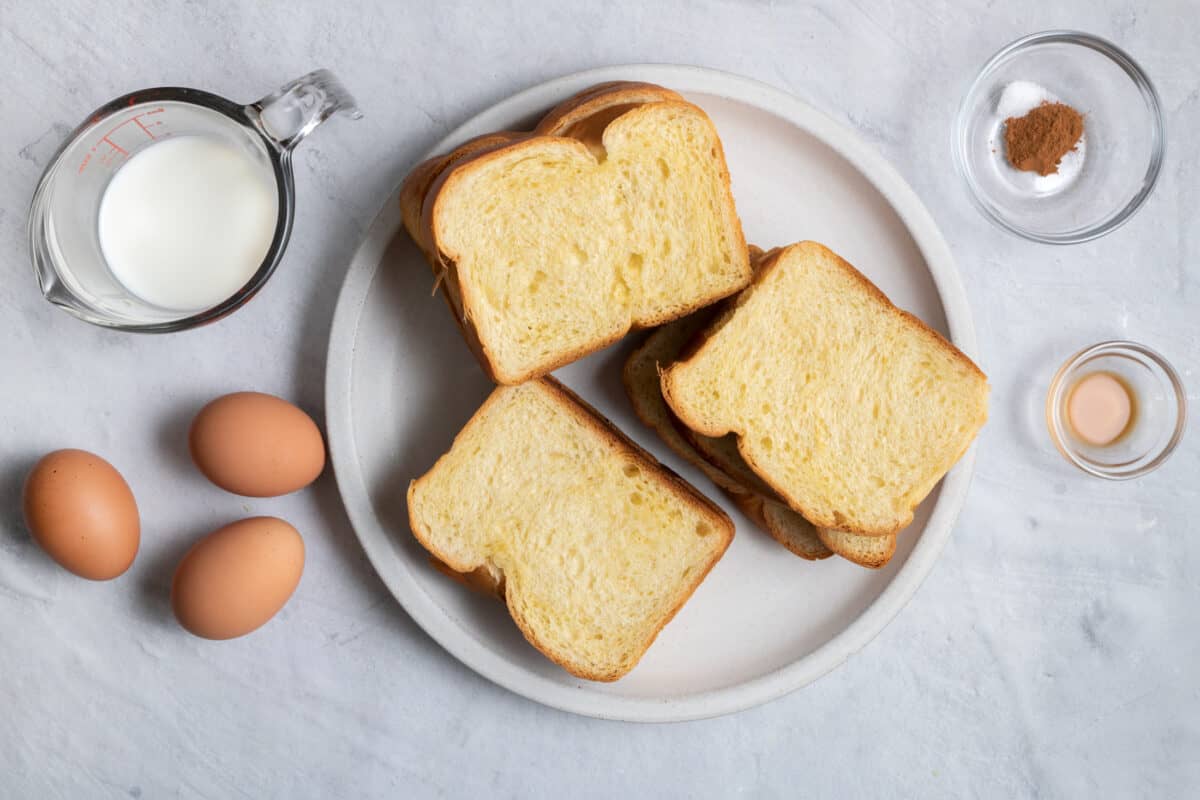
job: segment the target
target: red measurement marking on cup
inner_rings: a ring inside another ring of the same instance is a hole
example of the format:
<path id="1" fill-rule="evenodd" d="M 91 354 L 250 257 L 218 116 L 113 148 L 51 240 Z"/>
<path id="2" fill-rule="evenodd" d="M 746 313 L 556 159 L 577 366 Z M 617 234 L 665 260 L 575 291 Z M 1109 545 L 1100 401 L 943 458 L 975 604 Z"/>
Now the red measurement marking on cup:
<path id="1" fill-rule="evenodd" d="M 129 151 L 114 140 L 113 136 L 123 128 L 131 124 L 135 124 L 137 128 L 152 140 L 158 138 L 152 129 L 164 126 L 162 121 L 147 119 L 161 113 L 165 110 L 159 107 L 133 116 L 110 129 L 90 148 L 81 161 L 77 173 L 82 174 L 95 156 L 102 165 L 110 165 L 119 158 L 123 159 L 129 156 Z"/>
<path id="2" fill-rule="evenodd" d="M 135 117 L 133 121 L 152 139 L 156 138 L 150 128 L 145 125 L 139 118 Z"/>

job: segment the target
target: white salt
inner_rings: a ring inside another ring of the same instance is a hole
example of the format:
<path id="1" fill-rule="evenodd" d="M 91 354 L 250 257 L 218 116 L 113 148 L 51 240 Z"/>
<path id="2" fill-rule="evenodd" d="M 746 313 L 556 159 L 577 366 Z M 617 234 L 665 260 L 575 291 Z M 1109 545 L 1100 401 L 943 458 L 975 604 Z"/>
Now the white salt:
<path id="1" fill-rule="evenodd" d="M 996 116 L 1002 121 L 1010 117 L 1020 117 L 1044 102 L 1055 102 L 1059 99 L 1039 84 L 1027 81 L 1014 81 L 1006 86 L 1002 92 L 995 111 Z"/>

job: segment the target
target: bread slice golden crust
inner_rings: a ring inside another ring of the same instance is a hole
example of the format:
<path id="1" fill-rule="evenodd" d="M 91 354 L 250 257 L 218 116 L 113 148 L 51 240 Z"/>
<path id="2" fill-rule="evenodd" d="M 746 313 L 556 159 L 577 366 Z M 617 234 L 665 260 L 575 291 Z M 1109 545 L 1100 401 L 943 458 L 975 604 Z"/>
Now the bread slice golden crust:
<path id="1" fill-rule="evenodd" d="M 712 438 L 696 433 L 677 421 L 686 438 L 711 465 L 752 490 L 752 497 L 758 500 L 757 521 L 774 538 L 794 553 L 810 560 L 823 559 L 835 554 L 862 566 L 876 570 L 887 564 L 895 550 L 897 534 L 854 534 L 815 526 L 783 502 L 778 496 L 749 466 L 741 456 L 734 434 L 719 438 Z M 864 543 L 863 539 L 873 539 L 878 541 Z"/>
<path id="2" fill-rule="evenodd" d="M 827 529 L 817 528 L 817 534 L 821 542 L 829 549 L 838 555 L 859 565 L 871 569 L 880 569 L 890 561 L 896 549 L 896 535 L 878 536 L 868 536 Z"/>
<path id="3" fill-rule="evenodd" d="M 573 126 L 615 107 L 627 107 L 650 102 L 683 100 L 682 96 L 671 90 L 656 84 L 632 81 L 611 81 L 594 85 L 561 102 L 547 113 L 534 129 L 536 135 L 570 135 L 567 131 Z"/>
<path id="4" fill-rule="evenodd" d="M 429 556 L 429 562 L 435 569 L 453 580 L 474 591 L 489 597 L 503 601 L 505 597 L 504 575 L 489 564 L 485 564 L 469 572 L 458 572 L 433 556 Z"/>
<path id="5" fill-rule="evenodd" d="M 749 281 L 749 265 L 719 138 L 704 112 L 667 90 L 641 83 L 607 86 L 564 104 L 547 116 L 538 130 L 558 132 L 554 136 L 505 134 L 509 141 L 479 140 L 417 167 L 401 189 L 404 222 L 443 280 L 463 332 L 492 380 L 510 384 L 541 375 L 616 341 L 632 328 L 660 325 L 739 290 Z M 582 198 L 596 207 L 548 202 L 594 182 L 598 188 Z M 652 224 L 654 210 L 636 205 L 656 196 L 664 206 L 675 226 Z M 689 178 L 712 180 L 712 184 L 673 190 L 671 174 Z M 644 175 L 655 145 L 660 148 L 661 179 Z M 495 205 L 484 187 L 498 184 L 500 194 L 526 191 Z M 609 206 L 609 196 L 631 205 L 628 211 Z M 608 146 L 618 146 L 617 161 L 610 164 Z M 640 176 L 627 185 L 625 175 L 630 168 Z M 549 175 L 530 180 L 535 168 Z M 538 290 L 549 293 L 546 300 L 533 297 Z M 681 146 L 672 136 L 697 144 Z"/>
<path id="6" fill-rule="evenodd" d="M 968 447 L 986 418 L 988 386 L 984 375 L 969 358 L 911 314 L 897 308 L 864 276 L 821 244 L 804 242 L 769 253 L 750 288 L 737 297 L 735 307 L 702 333 L 692 354 L 664 371 L 663 392 L 669 406 L 688 427 L 709 437 L 737 433 L 739 452 L 750 467 L 794 509 L 818 526 L 866 536 L 893 534 L 911 522 L 914 509 Z"/>
<path id="7" fill-rule="evenodd" d="M 753 471 L 740 454 L 736 435 L 730 434 L 719 437 L 710 437 L 690 429 L 675 417 L 684 437 L 692 447 L 696 449 L 703 458 L 736 481 L 742 486 L 758 495 L 771 499 L 780 499 L 776 493 L 758 474 Z"/>
<path id="8" fill-rule="evenodd" d="M 610 681 L 626 675 L 723 554 L 733 537 L 733 523 L 722 510 L 653 458 L 561 384 L 548 378 L 513 387 L 498 387 L 458 435 L 450 450 L 423 476 L 411 483 L 408 494 L 410 522 L 414 535 L 439 563 L 456 573 L 471 574 L 484 589 L 499 584 L 511 616 L 531 644 L 570 673 L 589 680 Z"/>
<path id="9" fill-rule="evenodd" d="M 764 498 L 762 509 L 765 528 L 772 537 L 794 554 L 808 560 L 822 560 L 837 554 L 825 544 L 820 535 L 821 531 L 800 515 L 779 501 Z"/>

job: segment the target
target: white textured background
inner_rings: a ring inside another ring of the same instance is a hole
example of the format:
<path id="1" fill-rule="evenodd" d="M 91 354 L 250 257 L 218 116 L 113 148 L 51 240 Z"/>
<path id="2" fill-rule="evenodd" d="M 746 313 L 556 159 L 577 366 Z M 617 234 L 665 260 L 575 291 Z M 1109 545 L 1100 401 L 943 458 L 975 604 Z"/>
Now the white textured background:
<path id="1" fill-rule="evenodd" d="M 1142 481 L 1112 485 L 1076 473 L 1051 449 L 1040 420 L 1044 389 L 1056 363 L 1079 347 L 1107 337 L 1132 337 L 1166 353 L 1195 393 L 1200 363 L 1200 6 L 1182 2 L 890 2 L 504 3 L 50 3 L 0 0 L 0 496 L 0 797 L 921 797 L 1196 797 L 1200 786 L 1200 443 L 1193 429 L 1166 467 Z M 723 719 L 659 727 L 606 723 L 548 710 L 497 688 L 448 657 L 406 617 L 364 560 L 329 476 L 300 496 L 243 503 L 206 484 L 187 464 L 183 431 L 198 405 L 221 392 L 251 387 L 288 396 L 320 415 L 326 338 L 341 273 L 375 211 L 413 160 L 454 125 L 519 88 L 589 66 L 648 61 L 694 63 L 749 75 L 786 89 L 860 130 L 907 177 L 940 224 L 956 255 L 976 316 L 982 363 L 993 381 L 993 416 L 981 439 L 976 480 L 950 546 L 915 600 L 877 640 L 835 673 L 778 702 Z M 190 85 L 247 101 L 318 65 L 334 69 L 359 98 L 364 120 L 330 122 L 297 151 L 297 227 L 282 269 L 253 304 L 219 325 L 181 335 L 139 338 L 90 328 L 42 302 L 32 278 L 25 238 L 26 208 L 38 176 L 64 135 L 100 102 L 147 85 Z M 975 71 L 992 52 L 1022 34 L 1053 27 L 1075 27 L 1111 38 L 1138 58 L 1160 90 L 1167 114 L 1168 158 L 1156 192 L 1131 223 L 1105 239 L 1065 249 L 1034 245 L 994 229 L 972 209 L 949 160 L 953 111 Z M 176 559 L 197 535 L 249 511 L 285 516 L 305 534 L 310 556 L 303 582 L 279 620 L 252 636 L 216 647 L 183 633 L 170 619 L 166 591 Z M 89 583 L 59 570 L 32 543 L 19 517 L 19 482 L 37 455 L 62 445 L 92 449 L 111 459 L 135 487 L 143 515 L 143 550 L 131 572 L 115 583 Z"/>

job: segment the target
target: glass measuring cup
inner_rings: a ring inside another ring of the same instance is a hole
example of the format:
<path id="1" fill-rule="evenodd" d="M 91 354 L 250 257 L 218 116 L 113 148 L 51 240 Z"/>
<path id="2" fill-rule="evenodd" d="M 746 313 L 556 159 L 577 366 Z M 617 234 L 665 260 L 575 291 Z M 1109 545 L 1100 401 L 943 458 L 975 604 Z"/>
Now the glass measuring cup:
<path id="1" fill-rule="evenodd" d="M 166 332 L 186 329 L 220 319 L 250 299 L 273 273 L 289 241 L 295 205 L 291 152 L 301 140 L 337 111 L 359 118 L 353 98 L 328 70 L 317 70 L 289 83 L 259 101 L 242 105 L 201 90 L 172 87 L 153 88 L 121 96 L 98 109 L 67 138 L 42 176 L 32 202 L 29 225 L 31 255 L 42 293 L 48 300 L 87 322 L 127 331 Z M 251 158 L 273 176 L 277 192 L 276 226 L 268 250 L 256 272 L 233 295 L 210 307 L 197 310 L 162 308 L 137 296 L 116 280 L 101 250 L 97 220 L 100 204 L 110 180 L 132 156 L 163 139 L 183 135 L 215 137 Z"/>

